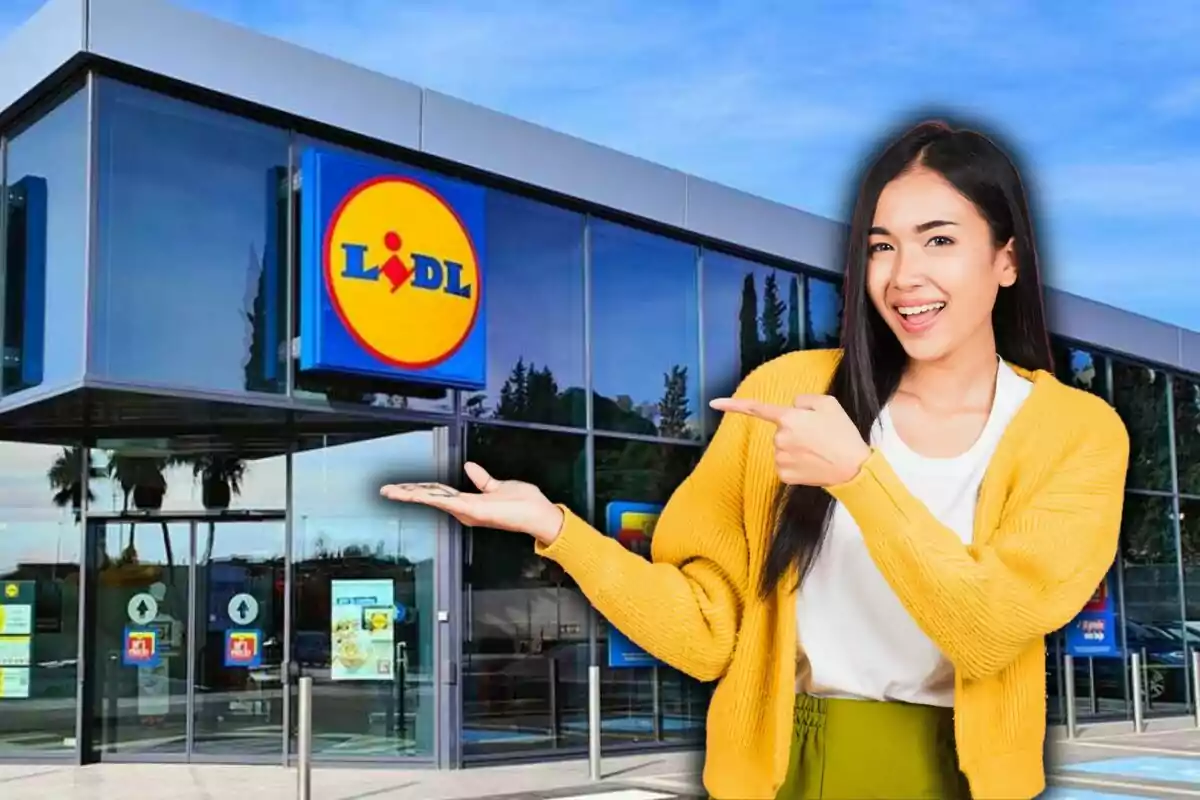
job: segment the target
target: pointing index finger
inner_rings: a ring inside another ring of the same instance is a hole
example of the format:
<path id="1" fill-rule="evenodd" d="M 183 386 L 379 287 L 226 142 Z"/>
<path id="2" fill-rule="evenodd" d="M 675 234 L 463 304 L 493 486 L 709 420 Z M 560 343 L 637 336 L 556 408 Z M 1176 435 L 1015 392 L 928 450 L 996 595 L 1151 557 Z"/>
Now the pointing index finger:
<path id="1" fill-rule="evenodd" d="M 789 409 L 783 406 L 747 399 L 719 398 L 711 401 L 709 406 L 725 413 L 738 413 L 758 418 L 777 425 L 781 422 Z"/>

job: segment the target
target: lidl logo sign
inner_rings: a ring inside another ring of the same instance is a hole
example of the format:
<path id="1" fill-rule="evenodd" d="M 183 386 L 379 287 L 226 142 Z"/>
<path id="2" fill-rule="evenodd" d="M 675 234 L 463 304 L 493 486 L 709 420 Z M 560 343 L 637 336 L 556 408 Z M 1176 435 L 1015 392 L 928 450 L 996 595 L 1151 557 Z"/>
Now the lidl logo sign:
<path id="1" fill-rule="evenodd" d="M 302 159 L 301 368 L 425 382 L 470 389 L 484 386 L 484 270 L 481 258 L 483 234 L 483 189 L 391 164 L 313 149 Z"/>

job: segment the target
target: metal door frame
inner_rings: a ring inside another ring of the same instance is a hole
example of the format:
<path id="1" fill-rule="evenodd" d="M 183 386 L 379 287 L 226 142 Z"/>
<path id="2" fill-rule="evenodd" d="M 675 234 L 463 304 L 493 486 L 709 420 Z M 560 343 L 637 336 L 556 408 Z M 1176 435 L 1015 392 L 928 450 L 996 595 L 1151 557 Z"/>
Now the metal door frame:
<path id="1" fill-rule="evenodd" d="M 196 634 L 198 526 L 206 523 L 249 524 L 269 522 L 282 524 L 285 572 L 290 570 L 291 560 L 286 509 L 273 510 L 252 510 L 216 513 L 192 512 L 173 512 L 89 514 L 87 520 L 88 567 L 98 570 L 95 531 L 113 525 L 147 523 L 186 523 L 188 528 L 188 583 L 185 636 L 186 679 L 184 745 L 182 754 L 144 753 L 107 753 L 100 750 L 95 741 L 88 741 L 85 761 L 119 763 L 277 763 L 288 756 L 291 694 L 287 672 L 288 630 L 281 632 L 285 642 L 280 666 L 282 709 L 280 752 L 268 757 L 240 757 L 196 754 L 195 749 L 195 691 L 197 640 Z M 97 661 L 95 625 L 91 625 L 86 645 L 89 679 L 94 683 L 99 676 L 94 667 Z M 98 685 L 93 688 L 93 702 L 84 711 L 93 727 L 98 719 L 96 704 L 103 701 L 103 689 Z M 290 604 L 290 582 L 285 575 L 284 602 L 285 610 Z M 95 594 L 86 599 L 94 606 Z"/>

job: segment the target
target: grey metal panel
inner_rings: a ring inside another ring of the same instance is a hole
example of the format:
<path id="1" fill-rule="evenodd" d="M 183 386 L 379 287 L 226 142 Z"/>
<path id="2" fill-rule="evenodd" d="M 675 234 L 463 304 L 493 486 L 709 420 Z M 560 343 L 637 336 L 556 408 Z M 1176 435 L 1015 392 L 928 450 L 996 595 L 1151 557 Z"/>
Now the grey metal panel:
<path id="1" fill-rule="evenodd" d="M 30 18 L 0 43 L 0 108 L 6 109 L 18 100 L 84 48 L 85 0 L 50 0 Z"/>
<path id="2" fill-rule="evenodd" d="M 1200 333 L 1187 330 L 1180 330 L 1180 365 L 1185 369 L 1200 374 Z"/>
<path id="3" fill-rule="evenodd" d="M 1058 334 L 1119 352 L 1169 365 L 1180 366 L 1180 329 L 1175 326 L 1078 296 L 1055 290 L 1048 290 L 1046 294 L 1047 313 L 1052 331 Z"/>
<path id="4" fill-rule="evenodd" d="M 419 144 L 421 89 L 413 85 L 160 0 L 90 0 L 88 49 L 97 55 L 251 102 L 415 150 Z"/>
<path id="5" fill-rule="evenodd" d="M 684 227 L 697 233 L 840 274 L 844 267 L 844 243 L 847 227 L 841 223 L 703 179 L 687 176 L 687 214 Z"/>
<path id="6" fill-rule="evenodd" d="M 685 175 L 680 172 L 436 92 L 425 90 L 422 150 L 443 158 L 665 224 L 682 227 L 685 216 Z"/>
<path id="7" fill-rule="evenodd" d="M 96 54 L 205 88 L 404 147 L 422 150 L 483 170 L 737 245 L 795 260 L 822 269 L 840 272 L 843 225 L 443 95 L 157 0 L 92 0 L 86 15 L 83 0 L 52 0 L 0 46 L 0 106 L 9 105 L 86 45 Z M 1055 332 L 1132 355 L 1200 370 L 1200 335 L 1065 293 L 1050 291 L 1047 301 Z"/>

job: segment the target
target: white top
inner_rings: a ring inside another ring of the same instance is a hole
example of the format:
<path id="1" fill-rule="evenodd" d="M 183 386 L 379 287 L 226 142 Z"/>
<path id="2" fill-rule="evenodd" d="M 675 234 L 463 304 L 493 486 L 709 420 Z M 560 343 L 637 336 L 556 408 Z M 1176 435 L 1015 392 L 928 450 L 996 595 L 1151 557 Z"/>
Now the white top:
<path id="1" fill-rule="evenodd" d="M 817 696 L 899 701 L 947 707 L 953 706 L 954 671 L 951 664 L 907 612 L 870 557 L 856 522 L 841 504 L 837 503 L 822 547 L 797 596 L 798 637 L 807 657 L 807 680 L 798 688 Z M 950 458 L 929 458 L 916 454 L 899 438 L 886 406 L 872 430 L 871 445 L 879 449 L 905 485 L 940 522 L 956 532 L 966 544 L 972 540 L 976 499 L 986 468 L 1008 424 L 1031 391 L 1033 385 L 1000 360 L 993 408 L 978 440 L 963 454 Z"/>

